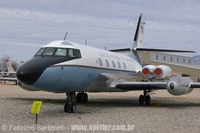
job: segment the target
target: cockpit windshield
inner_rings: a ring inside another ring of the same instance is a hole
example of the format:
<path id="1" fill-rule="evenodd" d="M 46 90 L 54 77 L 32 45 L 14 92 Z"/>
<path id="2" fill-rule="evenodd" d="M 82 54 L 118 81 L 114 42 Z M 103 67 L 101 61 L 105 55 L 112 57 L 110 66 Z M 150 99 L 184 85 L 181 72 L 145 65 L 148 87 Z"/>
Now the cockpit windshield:
<path id="1" fill-rule="evenodd" d="M 56 56 L 68 57 L 77 58 L 81 58 L 81 54 L 79 49 L 65 48 L 57 48 L 50 47 L 46 48 L 42 48 L 34 55 L 37 56 L 54 56 L 58 57 Z"/>
<path id="2" fill-rule="evenodd" d="M 53 55 L 53 54 L 55 50 L 55 48 L 46 48 L 42 54 L 43 55 Z"/>
<path id="3" fill-rule="evenodd" d="M 55 54 L 53 55 L 58 56 L 67 56 L 67 49 L 56 49 Z"/>

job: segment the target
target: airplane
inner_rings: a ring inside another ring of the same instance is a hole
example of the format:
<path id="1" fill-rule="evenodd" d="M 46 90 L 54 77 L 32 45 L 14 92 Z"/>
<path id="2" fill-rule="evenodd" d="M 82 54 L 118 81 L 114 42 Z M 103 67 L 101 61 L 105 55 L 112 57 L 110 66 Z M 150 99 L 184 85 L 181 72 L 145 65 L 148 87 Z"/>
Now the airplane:
<path id="1" fill-rule="evenodd" d="M 4 77 L 16 77 L 16 73 L 11 65 L 12 64 L 8 61 L 10 60 L 6 60 L 6 64 L 7 70 L 9 72 L 1 72 L 1 75 Z"/>
<path id="2" fill-rule="evenodd" d="M 1 72 L 0 75 L 0 80 L 7 81 L 14 81 L 16 84 L 16 86 L 18 82 L 17 81 L 16 73 L 11 65 L 12 64 L 8 61 L 10 60 L 6 60 L 7 71 L 9 72 Z"/>
<path id="3" fill-rule="evenodd" d="M 171 77 L 172 70 L 168 66 L 160 65 L 159 66 L 149 65 L 142 67 L 141 61 L 138 53 L 139 51 L 182 52 L 193 52 L 195 51 L 176 50 L 154 49 L 143 48 L 144 32 L 144 26 L 145 22 L 143 14 L 140 14 L 136 30 L 132 47 L 127 49 L 118 49 L 109 51 L 88 46 L 89 45 L 83 45 L 65 40 L 59 40 L 51 42 L 41 47 L 37 53 L 28 61 L 21 66 L 17 71 L 18 85 L 22 88 L 29 91 L 45 91 L 57 93 L 66 93 L 67 101 L 64 107 L 64 112 L 74 113 L 77 109 L 76 103 L 88 103 L 88 96 L 86 92 L 122 92 L 142 90 L 144 94 L 139 96 L 139 105 L 144 105 L 144 102 L 148 107 L 151 103 L 150 93 L 156 90 L 164 89 L 173 95 L 181 95 L 190 93 L 195 88 L 200 88 L 200 83 L 194 83 L 190 78 L 181 76 Z M 120 51 L 126 51 L 130 50 L 128 55 L 116 53 Z M 150 82 L 143 82 L 146 80 Z"/>

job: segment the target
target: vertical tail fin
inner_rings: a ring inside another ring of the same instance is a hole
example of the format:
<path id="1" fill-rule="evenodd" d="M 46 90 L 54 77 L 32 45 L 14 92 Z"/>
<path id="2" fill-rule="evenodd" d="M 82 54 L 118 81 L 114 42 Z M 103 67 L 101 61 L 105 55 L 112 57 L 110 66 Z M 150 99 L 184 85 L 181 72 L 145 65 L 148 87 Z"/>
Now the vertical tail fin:
<path id="1" fill-rule="evenodd" d="M 135 34 L 134 38 L 133 42 L 134 40 L 133 45 L 132 49 L 133 48 L 137 48 L 135 47 L 139 48 L 143 47 L 144 40 L 143 42 L 144 38 L 144 29 L 145 19 L 142 13 L 141 13 L 139 17 L 139 18 Z"/>
<path id="2" fill-rule="evenodd" d="M 141 13 L 139 17 L 139 18 L 137 26 L 135 33 L 134 39 L 133 42 L 132 51 L 129 55 L 130 57 L 135 59 L 135 60 L 141 64 L 141 60 L 136 49 L 138 48 L 142 48 L 143 47 L 144 39 L 144 28 L 145 20 L 143 14 Z"/>
<path id="3" fill-rule="evenodd" d="M 135 34 L 134 38 L 133 43 L 130 54 L 128 56 L 134 59 L 141 64 L 141 60 L 138 54 L 137 49 L 137 48 L 141 48 L 143 47 L 144 39 L 144 31 L 145 19 L 142 13 L 141 13 L 139 17 L 138 23 L 137 26 L 135 33 Z M 111 50 L 109 51 L 116 52 L 125 52 L 130 51 L 130 48 L 125 48 L 127 49 L 121 49 Z"/>
<path id="4" fill-rule="evenodd" d="M 12 66 L 11 67 L 11 62 L 10 64 L 9 60 L 6 60 L 6 62 L 8 73 L 15 73 L 15 72 Z"/>

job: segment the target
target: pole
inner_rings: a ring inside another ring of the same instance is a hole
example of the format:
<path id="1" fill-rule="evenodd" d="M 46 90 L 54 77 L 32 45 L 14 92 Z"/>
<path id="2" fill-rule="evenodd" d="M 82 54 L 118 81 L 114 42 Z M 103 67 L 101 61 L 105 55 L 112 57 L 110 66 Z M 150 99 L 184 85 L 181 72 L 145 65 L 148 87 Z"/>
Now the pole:
<path id="1" fill-rule="evenodd" d="M 37 124 L 37 122 L 38 114 L 36 112 L 36 119 L 35 124 Z"/>

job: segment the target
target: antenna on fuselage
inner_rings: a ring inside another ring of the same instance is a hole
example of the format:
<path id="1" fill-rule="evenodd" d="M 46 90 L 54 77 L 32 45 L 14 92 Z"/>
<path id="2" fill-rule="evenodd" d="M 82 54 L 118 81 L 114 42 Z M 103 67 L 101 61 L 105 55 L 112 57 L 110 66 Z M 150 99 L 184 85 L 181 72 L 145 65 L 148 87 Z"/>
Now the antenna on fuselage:
<path id="1" fill-rule="evenodd" d="M 85 45 L 88 46 L 88 40 L 86 38 L 85 43 Z"/>
<path id="2" fill-rule="evenodd" d="M 65 41 L 67 37 L 67 35 L 68 31 L 67 33 L 66 31 L 64 38 Z"/>

